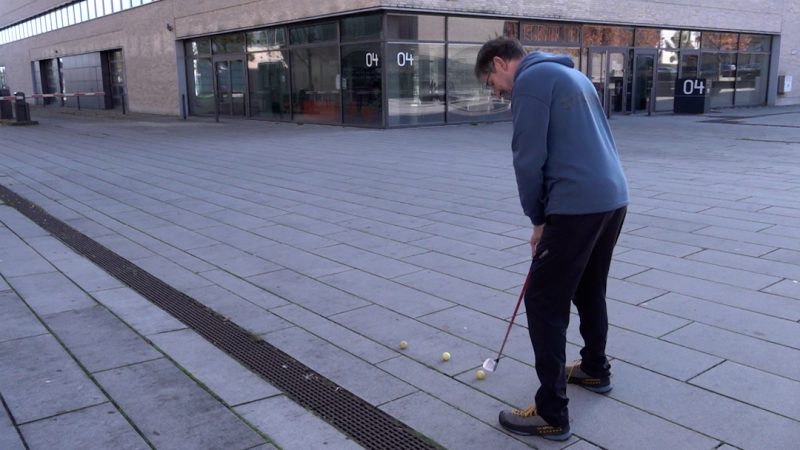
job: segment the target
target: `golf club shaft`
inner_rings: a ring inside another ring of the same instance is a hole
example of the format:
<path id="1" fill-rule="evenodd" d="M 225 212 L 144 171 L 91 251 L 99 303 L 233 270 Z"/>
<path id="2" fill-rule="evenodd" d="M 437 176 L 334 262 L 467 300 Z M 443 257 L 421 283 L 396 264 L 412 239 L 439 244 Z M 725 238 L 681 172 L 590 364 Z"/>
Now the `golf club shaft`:
<path id="1" fill-rule="evenodd" d="M 512 316 L 499 352 L 496 361 L 498 363 L 501 356 L 508 338 L 520 305 L 523 298 L 524 298 L 528 285 L 531 276 L 531 272 L 530 270 L 526 278 Z"/>

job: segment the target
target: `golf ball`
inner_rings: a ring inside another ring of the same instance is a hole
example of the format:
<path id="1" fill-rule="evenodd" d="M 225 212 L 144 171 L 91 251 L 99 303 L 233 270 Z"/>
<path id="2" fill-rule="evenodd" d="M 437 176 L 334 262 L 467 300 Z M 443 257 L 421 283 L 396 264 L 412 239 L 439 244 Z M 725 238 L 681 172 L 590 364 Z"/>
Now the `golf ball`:
<path id="1" fill-rule="evenodd" d="M 444 352 L 441 357 L 441 358 L 443 361 L 447 361 L 449 360 L 451 356 L 449 352 Z"/>
<path id="2" fill-rule="evenodd" d="M 402 340 L 401 342 L 400 340 L 399 347 L 401 349 L 406 349 L 408 346 L 408 342 L 404 340 Z"/>
<path id="3" fill-rule="evenodd" d="M 485 372 L 482 370 L 477 370 L 476 373 L 476 378 L 479 380 L 483 380 L 485 377 Z"/>

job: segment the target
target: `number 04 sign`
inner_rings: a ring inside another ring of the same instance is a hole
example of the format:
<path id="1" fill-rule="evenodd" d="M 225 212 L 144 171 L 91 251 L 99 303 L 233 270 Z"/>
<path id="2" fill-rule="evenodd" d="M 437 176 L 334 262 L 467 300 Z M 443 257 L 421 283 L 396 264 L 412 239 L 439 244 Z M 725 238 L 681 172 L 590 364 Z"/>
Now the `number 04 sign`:
<path id="1" fill-rule="evenodd" d="M 413 66 L 414 60 L 414 55 L 409 52 L 397 52 L 397 65 L 401 67 L 405 66 L 407 63 L 409 66 Z"/>
<path id="2" fill-rule="evenodd" d="M 705 80 L 701 79 L 685 79 L 683 82 L 683 95 L 703 95 L 705 92 Z"/>

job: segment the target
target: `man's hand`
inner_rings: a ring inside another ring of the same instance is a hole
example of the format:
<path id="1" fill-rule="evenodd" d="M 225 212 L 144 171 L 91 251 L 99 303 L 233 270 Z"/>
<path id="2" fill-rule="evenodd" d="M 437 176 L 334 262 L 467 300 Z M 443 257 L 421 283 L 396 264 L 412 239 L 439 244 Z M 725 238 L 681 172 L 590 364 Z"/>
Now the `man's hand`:
<path id="1" fill-rule="evenodd" d="M 530 241 L 531 249 L 532 253 L 532 257 L 534 257 L 536 253 L 536 248 L 542 236 L 543 232 L 544 224 L 539 225 L 534 225 L 533 232 Z"/>

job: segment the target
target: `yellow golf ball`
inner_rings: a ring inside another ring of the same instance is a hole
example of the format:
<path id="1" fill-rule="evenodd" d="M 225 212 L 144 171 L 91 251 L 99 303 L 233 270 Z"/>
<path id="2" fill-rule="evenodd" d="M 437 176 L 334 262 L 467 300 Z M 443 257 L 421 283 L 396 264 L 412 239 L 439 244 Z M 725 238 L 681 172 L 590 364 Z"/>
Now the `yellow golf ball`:
<path id="1" fill-rule="evenodd" d="M 483 380 L 485 377 L 485 372 L 482 370 L 477 370 L 476 373 L 476 378 L 479 380 Z"/>
<path id="2" fill-rule="evenodd" d="M 451 356 L 449 352 L 444 352 L 441 357 L 441 358 L 443 361 L 447 361 L 449 360 Z"/>
<path id="3" fill-rule="evenodd" d="M 404 340 L 402 340 L 401 342 L 400 340 L 399 347 L 401 349 L 406 349 L 408 346 L 408 342 Z"/>

